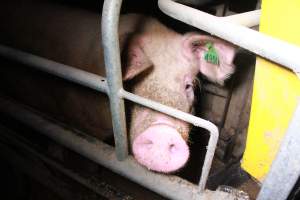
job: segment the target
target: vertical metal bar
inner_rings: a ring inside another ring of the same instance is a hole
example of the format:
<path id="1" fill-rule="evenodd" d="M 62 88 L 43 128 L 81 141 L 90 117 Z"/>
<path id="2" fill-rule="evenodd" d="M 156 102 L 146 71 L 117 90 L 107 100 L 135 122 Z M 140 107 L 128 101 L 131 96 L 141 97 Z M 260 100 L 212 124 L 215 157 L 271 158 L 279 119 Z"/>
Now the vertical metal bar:
<path id="1" fill-rule="evenodd" d="M 118 31 L 119 17 L 122 0 L 105 0 L 103 8 L 102 17 L 102 43 L 104 51 L 105 66 L 109 92 L 108 93 L 110 101 L 110 105 L 112 117 L 114 135 L 116 151 L 116 155 L 119 160 L 123 160 L 127 157 L 128 153 L 128 146 L 126 126 L 125 119 L 125 115 L 124 100 L 119 97 L 119 91 L 123 88 L 122 83 L 121 63 L 120 58 L 120 53 Z"/>
<path id="2" fill-rule="evenodd" d="M 281 147 L 275 159 L 272 164 L 271 168 L 263 184 L 260 192 L 258 196 L 257 200 L 285 200 L 289 195 L 300 175 L 300 154 L 299 156 L 300 148 L 300 139 L 299 135 L 300 131 L 300 102 L 297 108 L 291 121 L 286 134 L 282 142 Z"/>

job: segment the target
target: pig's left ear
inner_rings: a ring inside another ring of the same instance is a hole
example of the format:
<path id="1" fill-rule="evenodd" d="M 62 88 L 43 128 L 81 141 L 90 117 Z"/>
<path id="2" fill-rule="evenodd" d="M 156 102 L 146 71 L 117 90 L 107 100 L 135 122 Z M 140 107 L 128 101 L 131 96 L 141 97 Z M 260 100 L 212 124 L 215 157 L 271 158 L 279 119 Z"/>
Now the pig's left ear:
<path id="1" fill-rule="evenodd" d="M 235 56 L 236 48 L 235 46 L 229 43 L 219 39 L 205 35 L 195 34 L 185 34 L 183 42 L 183 53 L 187 58 L 190 61 L 196 64 L 201 73 L 208 79 L 213 82 L 223 85 L 225 80 L 231 76 L 234 73 L 235 69 L 233 62 Z"/>
<path id="2" fill-rule="evenodd" d="M 122 67 L 123 79 L 125 81 L 130 80 L 132 79 L 144 71 L 148 69 L 153 65 L 149 58 L 147 56 L 143 49 L 142 44 L 140 40 L 136 40 L 129 46 L 125 56 L 125 62 L 123 68 Z"/>

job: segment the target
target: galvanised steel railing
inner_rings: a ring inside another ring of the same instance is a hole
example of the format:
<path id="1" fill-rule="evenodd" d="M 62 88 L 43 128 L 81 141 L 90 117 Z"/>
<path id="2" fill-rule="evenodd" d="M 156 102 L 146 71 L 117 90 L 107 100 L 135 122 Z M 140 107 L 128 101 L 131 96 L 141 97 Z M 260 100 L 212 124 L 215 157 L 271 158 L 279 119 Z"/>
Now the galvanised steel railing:
<path id="1" fill-rule="evenodd" d="M 118 23 L 121 4 L 122 0 L 106 0 L 104 4 L 102 16 L 102 38 L 104 51 L 107 80 L 103 77 L 68 66 L 43 58 L 20 51 L 6 46 L 0 45 L 0 55 L 16 60 L 27 65 L 77 83 L 93 89 L 97 91 L 107 93 L 109 97 L 111 109 L 115 142 L 116 145 L 115 150 L 111 147 L 101 142 L 96 140 L 92 143 L 83 138 L 64 129 L 13 103 L 9 102 L 4 99 L 0 99 L 0 109 L 5 112 L 23 122 L 30 125 L 60 143 L 102 165 L 107 167 L 120 174 L 162 195 L 172 199 L 206 199 L 216 197 L 220 198 L 224 193 L 219 191 L 213 192 L 205 189 L 206 183 L 218 138 L 218 130 L 216 126 L 210 122 L 192 115 L 130 93 L 123 89 L 121 75 L 120 52 L 118 38 Z M 199 188 L 178 177 L 161 175 L 149 171 L 138 165 L 131 156 L 128 156 L 128 142 L 126 128 L 124 106 L 124 99 L 126 99 L 182 120 L 197 126 L 207 129 L 210 133 L 210 137 L 200 180 Z M 267 36 L 249 29 L 243 26 L 252 26 L 258 23 L 259 15 L 259 11 L 251 12 L 235 16 L 219 18 L 176 3 L 170 0 L 159 0 L 159 6 L 165 13 L 184 22 L 204 30 L 274 61 L 287 66 L 299 74 L 299 62 L 294 59 L 290 59 L 290 56 L 279 52 L 289 52 L 299 53 L 300 49 L 294 46 Z M 241 35 L 247 35 L 247 40 L 241 40 Z M 233 199 L 233 195 L 227 194 L 226 199 Z M 261 41 L 265 42 L 263 46 L 257 41 Z M 289 49 L 293 51 L 285 50 Z"/>

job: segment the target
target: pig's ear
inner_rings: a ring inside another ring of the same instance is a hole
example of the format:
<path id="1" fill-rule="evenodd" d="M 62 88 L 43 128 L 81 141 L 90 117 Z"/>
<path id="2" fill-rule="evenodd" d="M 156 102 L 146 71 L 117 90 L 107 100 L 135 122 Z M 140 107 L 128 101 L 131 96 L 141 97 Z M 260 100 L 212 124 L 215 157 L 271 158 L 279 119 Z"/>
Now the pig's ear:
<path id="1" fill-rule="evenodd" d="M 188 34 L 184 36 L 183 46 L 184 46 L 183 50 L 183 54 L 187 57 L 189 61 L 196 63 L 198 70 L 208 79 L 213 82 L 223 85 L 225 80 L 231 76 L 234 73 L 235 69 L 233 62 L 235 56 L 236 48 L 235 46 L 229 43 L 219 39 L 205 35 L 196 34 Z M 213 54 L 213 57 L 209 57 L 211 53 Z"/>
<path id="2" fill-rule="evenodd" d="M 140 43 L 136 42 L 131 45 L 130 45 L 126 54 L 125 63 L 124 67 L 122 68 L 123 74 L 123 80 L 125 81 L 133 79 L 135 77 L 144 71 L 152 66 L 152 64 L 150 60 L 145 53 Z"/>

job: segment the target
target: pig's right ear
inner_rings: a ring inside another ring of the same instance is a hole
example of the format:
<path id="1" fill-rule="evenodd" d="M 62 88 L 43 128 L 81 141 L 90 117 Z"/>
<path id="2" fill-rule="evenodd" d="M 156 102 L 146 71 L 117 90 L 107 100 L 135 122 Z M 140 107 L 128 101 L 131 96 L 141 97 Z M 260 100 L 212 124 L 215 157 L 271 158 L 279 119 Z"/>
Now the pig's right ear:
<path id="1" fill-rule="evenodd" d="M 126 54 L 125 61 L 125 65 L 122 69 L 123 73 L 123 80 L 125 81 L 130 80 L 137 76 L 139 74 L 152 66 L 152 64 L 150 60 L 145 53 L 140 43 L 138 42 L 136 42 L 131 45 L 130 45 Z"/>
<path id="2" fill-rule="evenodd" d="M 184 35 L 183 46 L 183 53 L 189 61 L 196 65 L 201 74 L 211 81 L 223 85 L 225 80 L 232 75 L 235 70 L 235 67 L 233 63 L 236 51 L 236 46 L 220 39 L 211 36 L 194 33 Z M 208 57 L 208 53 L 211 52 L 209 48 L 213 49 L 213 57 Z"/>

